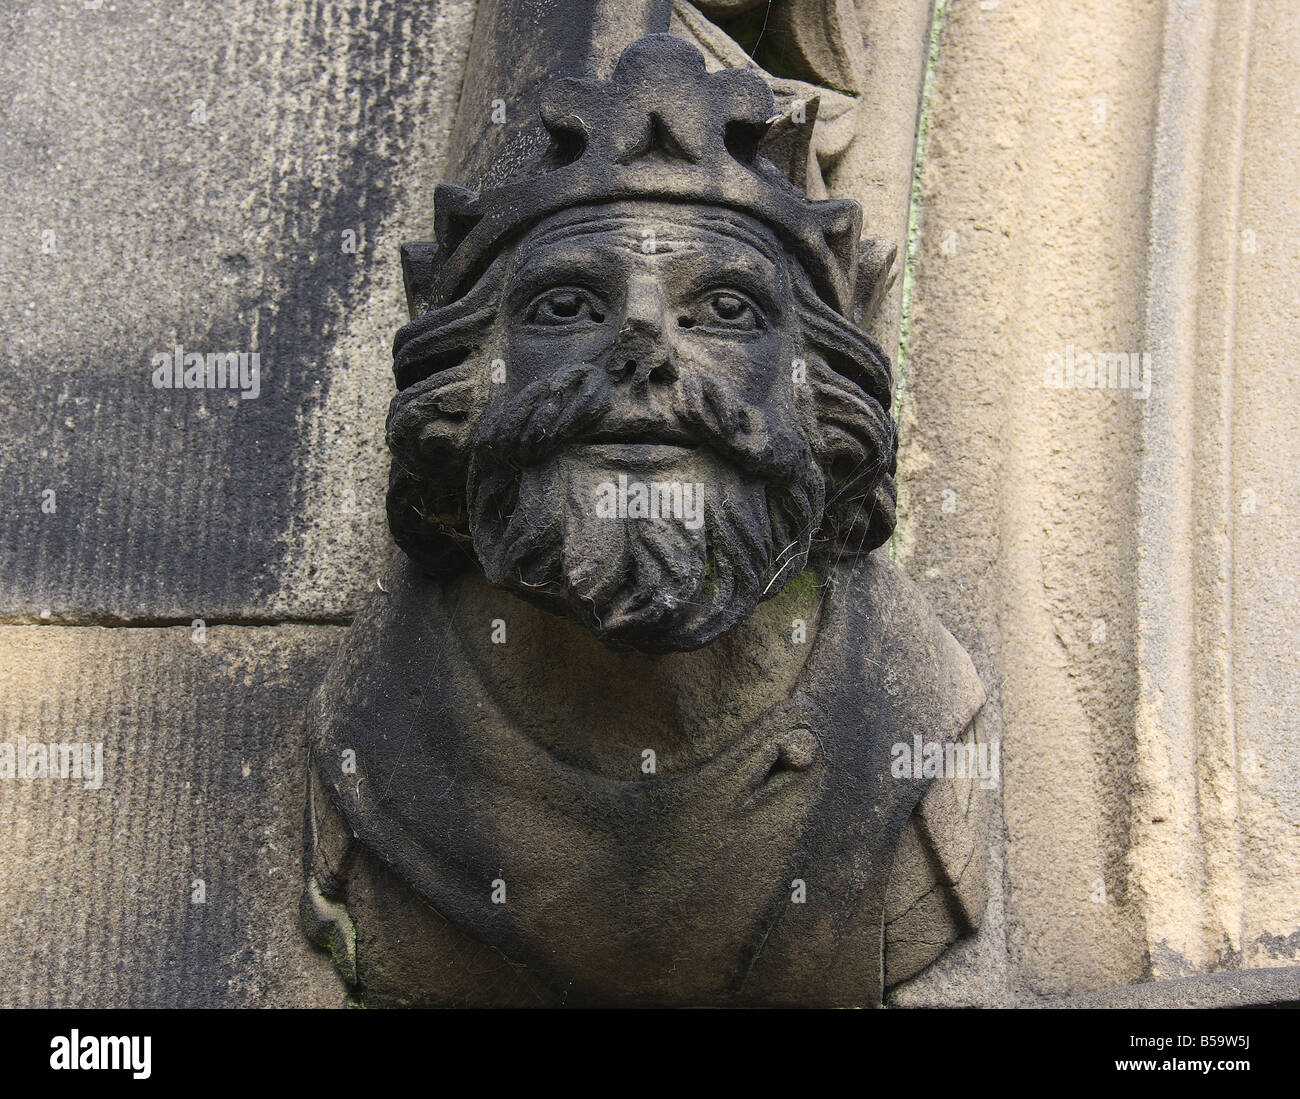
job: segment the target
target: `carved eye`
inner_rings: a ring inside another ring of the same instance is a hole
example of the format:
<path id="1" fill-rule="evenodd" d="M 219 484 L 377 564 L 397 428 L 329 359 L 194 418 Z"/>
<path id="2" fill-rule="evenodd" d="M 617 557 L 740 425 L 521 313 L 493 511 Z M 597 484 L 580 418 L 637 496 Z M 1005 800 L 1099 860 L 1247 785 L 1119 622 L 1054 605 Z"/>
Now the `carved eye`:
<path id="1" fill-rule="evenodd" d="M 531 323 L 546 325 L 569 325 L 587 322 L 600 323 L 604 321 L 604 308 L 602 302 L 592 293 L 579 287 L 559 287 L 547 291 L 535 298 L 528 308 L 526 319 Z"/>
<path id="2" fill-rule="evenodd" d="M 746 297 L 737 292 L 717 290 L 702 297 L 693 313 L 680 317 L 678 321 L 680 327 L 691 328 L 698 324 L 708 327 L 723 328 L 734 330 L 757 330 L 764 327 L 763 319 L 756 306 Z"/>

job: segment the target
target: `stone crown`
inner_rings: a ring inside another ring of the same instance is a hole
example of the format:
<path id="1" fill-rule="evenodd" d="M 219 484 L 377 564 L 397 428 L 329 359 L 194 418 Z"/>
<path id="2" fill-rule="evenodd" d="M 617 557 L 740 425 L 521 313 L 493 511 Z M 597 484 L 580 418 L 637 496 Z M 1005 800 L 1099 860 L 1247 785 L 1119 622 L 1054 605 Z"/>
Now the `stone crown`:
<path id="1" fill-rule="evenodd" d="M 777 117 L 772 91 L 756 72 L 736 68 L 709 74 L 699 50 L 670 34 L 654 34 L 632 43 L 622 54 L 610 81 L 570 77 L 553 80 L 542 91 L 539 116 L 550 137 L 549 148 L 526 175 L 478 193 L 449 183 L 438 186 L 435 196 L 436 246 L 407 245 L 403 250 L 410 298 L 426 309 L 446 304 L 465 292 L 505 242 L 545 216 L 572 206 L 624 199 L 651 199 L 709 203 L 745 211 L 773 227 L 795 253 L 822 299 L 842 314 L 850 312 L 854 291 L 862 212 L 852 200 L 812 201 L 760 152 L 760 144 Z"/>

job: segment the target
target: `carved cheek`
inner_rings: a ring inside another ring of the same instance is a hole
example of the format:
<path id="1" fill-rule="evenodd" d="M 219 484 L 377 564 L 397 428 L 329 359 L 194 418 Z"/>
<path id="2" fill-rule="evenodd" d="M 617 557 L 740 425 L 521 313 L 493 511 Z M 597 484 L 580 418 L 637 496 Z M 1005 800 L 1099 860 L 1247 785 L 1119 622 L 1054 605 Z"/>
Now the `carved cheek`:
<path id="1" fill-rule="evenodd" d="M 505 360 L 507 377 L 512 391 L 573 365 L 583 363 L 596 363 L 607 349 L 612 339 L 612 330 L 608 324 L 587 324 L 564 327 L 545 328 L 520 324 L 508 333 Z"/>
<path id="2" fill-rule="evenodd" d="M 677 342 L 682 351 L 682 358 L 695 368 L 727 383 L 737 396 L 751 403 L 786 407 L 791 401 L 790 342 L 776 332 L 769 331 L 755 336 L 739 337 L 679 335 Z"/>
<path id="3" fill-rule="evenodd" d="M 797 342 L 782 331 L 773 331 L 755 345 L 753 354 L 749 357 L 750 371 L 744 391 L 746 399 L 765 408 L 779 420 L 790 423 L 795 418 L 797 382 L 795 376 L 795 358 L 800 354 Z"/>

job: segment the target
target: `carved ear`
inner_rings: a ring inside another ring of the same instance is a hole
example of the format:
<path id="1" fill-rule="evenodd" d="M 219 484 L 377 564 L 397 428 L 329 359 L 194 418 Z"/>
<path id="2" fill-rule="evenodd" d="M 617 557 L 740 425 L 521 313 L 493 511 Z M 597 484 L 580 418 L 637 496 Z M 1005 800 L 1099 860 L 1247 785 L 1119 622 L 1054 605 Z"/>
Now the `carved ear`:
<path id="1" fill-rule="evenodd" d="M 432 306 L 425 302 L 411 321 L 400 329 L 394 339 L 394 376 L 399 390 L 404 390 L 460 364 L 479 352 L 489 339 L 500 305 L 499 296 L 506 259 L 498 257 L 468 292 L 446 306 Z M 407 268 L 408 294 L 419 292 L 420 279 L 429 277 L 420 271 L 441 261 L 442 253 L 429 254 L 430 245 L 407 246 L 402 251 Z"/>
<path id="2" fill-rule="evenodd" d="M 860 327 L 866 327 L 874 318 L 895 280 L 897 273 L 896 261 L 898 250 L 897 244 L 885 238 L 866 238 L 859 242 L 858 248 L 856 280 L 854 290 L 851 319 Z"/>

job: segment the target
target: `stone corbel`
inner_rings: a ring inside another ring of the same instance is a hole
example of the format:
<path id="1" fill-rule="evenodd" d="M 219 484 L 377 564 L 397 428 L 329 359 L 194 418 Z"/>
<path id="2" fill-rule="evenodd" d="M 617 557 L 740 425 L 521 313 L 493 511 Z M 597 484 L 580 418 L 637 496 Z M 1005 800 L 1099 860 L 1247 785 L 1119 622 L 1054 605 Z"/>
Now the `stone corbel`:
<path id="1" fill-rule="evenodd" d="M 564 20 L 506 0 L 481 6 L 447 183 L 437 189 L 433 242 L 403 249 L 410 321 L 397 333 L 387 441 L 394 456 L 387 514 L 400 554 L 312 700 L 304 924 L 362 1004 L 874 1004 L 978 924 L 983 909 L 984 795 L 998 761 L 978 732 L 983 691 L 968 658 L 887 554 L 895 519 L 893 381 L 888 354 L 865 328 L 886 300 L 897 250 L 864 229 L 856 201 L 826 198 L 822 172 L 856 135 L 862 48 L 851 3 L 818 4 L 815 27 L 792 5 L 774 6 L 799 76 L 765 74 L 722 29 L 740 4 L 595 3 Z"/>

